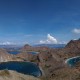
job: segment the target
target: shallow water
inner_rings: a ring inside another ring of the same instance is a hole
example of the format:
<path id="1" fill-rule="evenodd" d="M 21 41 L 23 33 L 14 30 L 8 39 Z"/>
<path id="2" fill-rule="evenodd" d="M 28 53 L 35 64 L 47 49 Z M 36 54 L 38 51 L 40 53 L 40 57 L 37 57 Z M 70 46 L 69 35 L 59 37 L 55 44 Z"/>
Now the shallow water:
<path id="1" fill-rule="evenodd" d="M 19 51 L 8 51 L 8 53 L 13 54 L 19 54 L 21 52 Z"/>
<path id="2" fill-rule="evenodd" d="M 38 54 L 40 52 L 31 51 L 33 52 L 27 52 L 30 54 Z"/>
<path id="3" fill-rule="evenodd" d="M 75 66 L 77 62 L 80 62 L 80 57 L 75 57 L 71 58 L 67 60 L 67 64 L 73 67 L 74 66 Z"/>
<path id="4" fill-rule="evenodd" d="M 38 77 L 42 75 L 41 71 L 37 65 L 33 63 L 29 62 L 20 62 L 16 61 L 12 61 L 10 62 L 6 62 L 0 63 L 0 70 L 6 69 L 11 70 L 12 70 L 25 74 L 32 75 L 36 77 Z"/>
<path id="5" fill-rule="evenodd" d="M 8 51 L 9 54 L 19 54 L 21 52 L 19 51 Z M 40 52 L 31 51 L 33 52 L 28 52 L 26 53 L 33 54 L 38 54 Z"/>

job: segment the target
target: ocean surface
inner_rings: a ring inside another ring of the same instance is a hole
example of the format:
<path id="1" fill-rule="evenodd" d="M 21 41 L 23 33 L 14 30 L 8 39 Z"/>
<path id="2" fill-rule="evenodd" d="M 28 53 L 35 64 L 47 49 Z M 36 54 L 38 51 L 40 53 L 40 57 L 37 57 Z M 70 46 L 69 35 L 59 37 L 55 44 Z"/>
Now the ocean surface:
<path id="1" fill-rule="evenodd" d="M 34 75 L 32 76 L 38 77 L 42 75 L 41 71 L 37 65 L 33 63 L 29 62 L 21 62 L 15 61 L 11 61 L 9 62 L 4 62 L 0 63 L 0 70 L 9 69 L 7 70 L 12 70 L 25 74 L 30 75 Z"/>

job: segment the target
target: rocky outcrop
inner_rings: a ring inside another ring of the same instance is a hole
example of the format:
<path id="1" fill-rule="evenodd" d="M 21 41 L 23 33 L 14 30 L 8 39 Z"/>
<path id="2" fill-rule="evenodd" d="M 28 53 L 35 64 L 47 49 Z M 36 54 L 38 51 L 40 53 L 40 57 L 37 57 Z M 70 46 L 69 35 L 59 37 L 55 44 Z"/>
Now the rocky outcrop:
<path id="1" fill-rule="evenodd" d="M 80 39 L 78 40 L 72 40 L 64 47 L 69 48 L 75 48 L 73 49 L 78 48 L 80 49 Z"/>
<path id="2" fill-rule="evenodd" d="M 16 55 L 10 54 L 5 50 L 7 49 L 0 49 L 0 62 L 4 62 L 11 61 L 24 61 L 21 59 L 16 57 Z"/>
<path id="3" fill-rule="evenodd" d="M 25 46 L 21 49 L 25 51 L 26 50 L 31 50 L 32 48 L 33 47 L 28 44 L 25 44 L 27 45 L 23 45 Z"/>
<path id="4" fill-rule="evenodd" d="M 40 47 L 33 47 L 28 44 L 26 44 L 21 50 L 25 52 L 28 51 L 45 51 L 49 48 L 44 46 Z"/>
<path id="5" fill-rule="evenodd" d="M 80 39 L 78 40 L 71 40 L 64 48 L 60 49 L 52 49 L 52 51 L 51 51 L 53 56 L 56 55 L 56 57 L 58 60 L 62 60 L 62 61 L 66 59 L 71 57 L 80 56 Z"/>
<path id="6" fill-rule="evenodd" d="M 17 72 L 16 71 L 6 70 L 1 70 L 0 73 L 0 80 L 41 80 L 37 78 L 29 75 L 25 75 Z"/>
<path id="7" fill-rule="evenodd" d="M 65 50 L 68 50 L 66 52 L 72 53 L 78 55 L 80 55 L 80 40 L 72 40 L 65 46 Z"/>
<path id="8" fill-rule="evenodd" d="M 0 49 L 0 62 L 4 62 L 12 60 L 12 55 L 7 53 L 5 49 Z"/>

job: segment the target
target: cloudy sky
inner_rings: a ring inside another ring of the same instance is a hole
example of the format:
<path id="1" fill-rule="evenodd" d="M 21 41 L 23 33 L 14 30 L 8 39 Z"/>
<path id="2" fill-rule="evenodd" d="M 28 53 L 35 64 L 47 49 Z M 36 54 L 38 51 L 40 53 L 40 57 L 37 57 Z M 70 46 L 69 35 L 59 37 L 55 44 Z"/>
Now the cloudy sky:
<path id="1" fill-rule="evenodd" d="M 68 41 L 72 39 L 76 39 L 80 38 L 80 0 L 0 0 L 0 44 L 23 44 L 28 43 L 32 44 L 45 43 L 52 44 L 63 43 L 67 43 Z"/>

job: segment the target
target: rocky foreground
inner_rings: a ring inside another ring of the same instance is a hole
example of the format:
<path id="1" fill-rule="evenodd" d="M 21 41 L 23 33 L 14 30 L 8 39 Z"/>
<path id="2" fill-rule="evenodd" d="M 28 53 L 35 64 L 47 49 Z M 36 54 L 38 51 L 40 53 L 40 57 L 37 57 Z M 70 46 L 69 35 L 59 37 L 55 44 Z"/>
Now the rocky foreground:
<path id="1" fill-rule="evenodd" d="M 19 57 L 17 58 L 22 58 L 26 60 L 31 62 L 35 62 L 37 64 L 42 68 L 45 80 L 79 80 L 80 78 L 80 66 L 75 66 L 74 68 L 70 68 L 66 63 L 65 65 L 65 60 L 72 57 L 76 56 L 80 56 L 80 39 L 78 40 L 71 40 L 65 47 L 60 49 L 56 49 L 45 47 L 34 47 L 27 45 L 25 45 L 22 49 L 22 53 L 21 53 L 15 56 Z M 28 54 L 28 51 L 36 51 L 41 53 L 33 55 L 32 54 Z"/>
<path id="2" fill-rule="evenodd" d="M 41 80 L 37 78 L 29 75 L 25 75 L 17 72 L 16 71 L 6 70 L 1 70 L 0 73 L 0 80 Z"/>
<path id="3" fill-rule="evenodd" d="M 72 68 L 68 66 L 65 62 L 66 59 L 77 56 L 80 56 L 80 39 L 78 40 L 71 40 L 65 47 L 60 49 L 56 49 L 45 47 L 33 47 L 28 45 L 28 44 L 24 46 L 21 50 L 21 53 L 16 55 L 11 55 L 7 53 L 6 54 L 2 53 L 4 54 L 1 53 L 0 52 L 0 56 L 3 56 L 3 61 L 8 60 L 8 61 L 10 60 L 14 61 L 13 60 L 17 61 L 15 60 L 20 61 L 28 61 L 36 63 L 41 69 L 43 74 L 42 77 L 39 78 L 42 80 L 80 80 L 80 62 L 77 63 L 76 66 L 72 67 Z M 36 51 L 40 53 L 38 54 L 31 54 L 27 53 L 30 51 Z M 2 58 L 0 58 L 0 59 L 2 63 Z M 5 58 L 4 55 L 5 55 L 7 57 Z M 5 50 L 1 50 L 2 52 Z M 25 80 L 24 78 L 23 80 Z"/>

